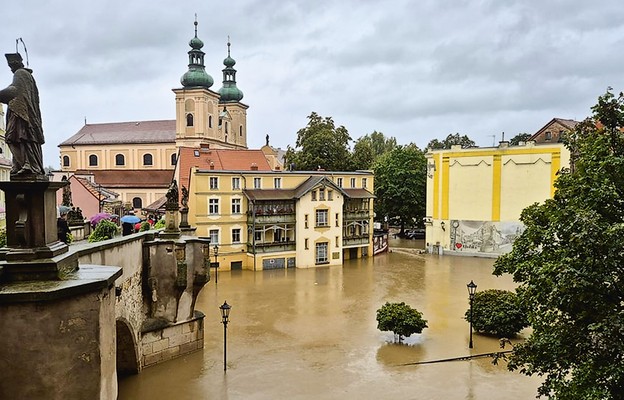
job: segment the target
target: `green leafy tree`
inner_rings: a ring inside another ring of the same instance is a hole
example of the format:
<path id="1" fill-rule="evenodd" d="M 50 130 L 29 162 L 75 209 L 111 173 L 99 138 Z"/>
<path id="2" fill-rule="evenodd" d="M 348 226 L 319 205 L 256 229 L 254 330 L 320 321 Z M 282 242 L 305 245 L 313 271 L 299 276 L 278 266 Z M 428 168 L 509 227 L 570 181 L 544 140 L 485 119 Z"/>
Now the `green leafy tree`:
<path id="1" fill-rule="evenodd" d="M 88 242 L 97 242 L 114 238 L 118 234 L 119 230 L 118 226 L 110 220 L 100 220 L 94 230 L 88 237 Z"/>
<path id="2" fill-rule="evenodd" d="M 476 293 L 473 301 L 472 314 L 472 324 L 475 331 L 495 335 L 501 338 L 509 338 L 514 336 L 528 326 L 528 322 L 526 312 L 521 305 L 518 297 L 514 292 L 496 289 L 489 289 Z M 465 318 L 469 323 L 471 319 L 470 308 L 465 312 Z"/>
<path id="3" fill-rule="evenodd" d="M 355 169 L 370 169 L 376 160 L 382 155 L 392 150 L 397 147 L 396 137 L 386 138 L 384 134 L 380 132 L 375 131 L 370 134 L 365 135 L 361 137 L 355 142 L 352 156 L 353 164 Z"/>
<path id="4" fill-rule="evenodd" d="M 377 310 L 376 319 L 378 323 L 377 328 L 382 331 L 392 331 L 400 343 L 404 337 L 407 337 L 415 333 L 422 333 L 423 329 L 428 327 L 427 320 L 423 319 L 422 313 L 411 307 L 403 302 L 399 303 L 392 303 L 386 302 L 381 308 Z"/>
<path id="5" fill-rule="evenodd" d="M 375 179 L 375 194 L 377 198 L 375 202 L 376 215 L 380 218 L 386 217 L 390 218 L 398 218 L 401 226 L 401 236 L 407 225 L 411 226 L 416 221 L 421 224 L 426 212 L 426 160 L 422 151 L 414 143 L 406 146 L 398 146 L 393 150 L 381 156 L 374 165 Z"/>
<path id="6" fill-rule="evenodd" d="M 156 229 L 160 229 L 165 228 L 166 224 L 166 222 L 164 218 L 161 218 L 155 223 L 153 228 Z"/>
<path id="7" fill-rule="evenodd" d="M 151 226 L 149 222 L 145 221 L 141 223 L 140 227 L 139 232 L 142 232 L 147 231 L 151 229 Z"/>
<path id="8" fill-rule="evenodd" d="M 608 90 L 593 108 L 593 116 L 578 125 L 565 139 L 573 157 L 573 169 L 561 172 L 555 184 L 555 196 L 540 205 L 535 204 L 523 210 L 521 217 L 526 229 L 515 241 L 511 252 L 500 257 L 495 264 L 494 274 L 510 273 L 519 285 L 517 292 L 527 312 L 533 331 L 527 341 L 516 345 L 510 359 L 509 368 L 530 375 L 536 374 L 545 377 L 537 394 L 556 399 L 621 399 L 624 386 L 624 284 L 624 164 L 624 96 L 616 96 Z"/>
<path id="9" fill-rule="evenodd" d="M 349 144 L 352 139 L 344 126 L 336 127 L 332 117 L 326 117 L 324 118 L 313 112 L 308 118 L 308 125 L 298 131 L 295 149 L 289 145 L 285 156 L 286 164 L 289 169 L 292 164 L 295 170 L 316 170 L 320 168 L 330 171 L 348 171 L 352 170 L 351 154 Z"/>
<path id="10" fill-rule="evenodd" d="M 526 142 L 530 139 L 532 135 L 527 133 L 519 133 L 519 134 L 515 136 L 509 141 L 509 145 L 512 146 L 517 146 L 522 142 Z"/>
<path id="11" fill-rule="evenodd" d="M 7 238 L 6 232 L 6 228 L 0 228 L 0 248 L 1 248 L 6 246 Z"/>
<path id="12" fill-rule="evenodd" d="M 476 146 L 475 142 L 466 135 L 461 135 L 458 133 L 453 134 L 449 134 L 444 140 L 440 141 L 436 139 L 431 140 L 427 146 L 427 149 L 431 150 L 444 149 L 450 149 L 454 145 L 461 145 L 461 148 L 468 148 Z"/>

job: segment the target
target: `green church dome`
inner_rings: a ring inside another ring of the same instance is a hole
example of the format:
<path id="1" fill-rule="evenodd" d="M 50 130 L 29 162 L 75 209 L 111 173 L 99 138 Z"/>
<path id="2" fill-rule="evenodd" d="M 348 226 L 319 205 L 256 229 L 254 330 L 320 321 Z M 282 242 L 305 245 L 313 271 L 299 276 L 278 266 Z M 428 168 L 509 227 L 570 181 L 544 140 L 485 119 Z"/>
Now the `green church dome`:
<path id="1" fill-rule="evenodd" d="M 232 67 L 237 63 L 230 55 L 230 47 L 229 36 L 228 38 L 228 54 L 223 62 L 225 66 L 223 70 L 223 87 L 219 91 L 221 103 L 230 102 L 237 102 L 243 99 L 243 93 L 236 85 L 236 70 Z"/>
<path id="2" fill-rule="evenodd" d="M 204 58 L 205 53 L 201 49 L 204 44 L 197 36 L 197 21 L 194 22 L 195 28 L 195 36 L 188 42 L 191 49 L 188 53 L 189 57 L 188 71 L 179 80 L 184 87 L 201 87 L 210 88 L 214 83 L 213 78 L 205 71 Z"/>

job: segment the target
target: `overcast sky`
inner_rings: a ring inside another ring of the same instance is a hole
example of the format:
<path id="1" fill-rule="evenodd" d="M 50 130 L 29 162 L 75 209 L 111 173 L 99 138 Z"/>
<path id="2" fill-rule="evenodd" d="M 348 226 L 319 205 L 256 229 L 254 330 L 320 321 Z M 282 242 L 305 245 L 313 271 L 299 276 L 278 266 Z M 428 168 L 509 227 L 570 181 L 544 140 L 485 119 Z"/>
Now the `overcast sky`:
<path id="1" fill-rule="evenodd" d="M 204 41 L 206 70 L 214 79 L 213 91 L 220 89 L 228 34 L 236 63 L 238 87 L 243 91 L 248 110 L 248 147 L 259 148 L 269 133 L 271 145 L 284 148 L 295 143 L 297 130 L 305 126 L 312 110 L 346 127 L 354 140 L 375 130 L 396 138 L 399 144 L 415 143 L 422 148 L 433 138 L 443 139 L 450 133 L 466 134 L 481 146 L 490 146 L 504 134 L 507 139 L 521 132 L 533 133 L 554 117 L 582 120 L 609 85 L 617 92 L 624 90 L 624 6 L 621 0 L 524 0 L 314 1 L 260 0 L 196 1 L 98 1 L 70 0 L 48 1 L 7 1 L 0 7 L 1 23 L 0 51 L 15 52 L 15 38 L 22 37 L 27 46 L 30 64 L 38 82 L 45 135 L 44 164 L 59 167 L 58 145 L 88 123 L 175 119 L 173 91 L 188 66 L 188 41 L 194 36 L 194 13 L 198 13 L 198 37 Z M 7 87 L 13 76 L 7 67 L 0 71 L 0 87 Z"/>

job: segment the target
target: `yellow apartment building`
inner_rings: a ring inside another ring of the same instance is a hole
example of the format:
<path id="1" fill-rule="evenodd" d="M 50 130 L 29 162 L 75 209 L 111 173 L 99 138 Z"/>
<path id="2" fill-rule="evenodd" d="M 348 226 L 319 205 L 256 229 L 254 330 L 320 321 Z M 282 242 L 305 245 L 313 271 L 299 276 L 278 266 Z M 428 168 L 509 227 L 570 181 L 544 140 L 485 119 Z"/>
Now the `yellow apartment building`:
<path id="1" fill-rule="evenodd" d="M 309 171 L 283 171 L 261 170 L 255 164 L 246 169 L 228 170 L 192 168 L 189 178 L 189 223 L 197 228 L 197 236 L 210 238 L 212 244 L 218 244 L 217 258 L 222 269 L 248 269 L 253 270 L 340 265 L 346 259 L 373 256 L 373 174 L 369 171 L 343 172 Z"/>
<path id="2" fill-rule="evenodd" d="M 431 253 L 465 255 L 496 256 L 511 249 L 514 239 L 525 229 L 519 220 L 522 209 L 534 203 L 540 203 L 554 195 L 554 183 L 561 168 L 569 166 L 570 156 L 569 152 L 562 143 L 538 144 L 532 142 L 519 146 L 508 147 L 507 142 L 501 142 L 499 147 L 462 149 L 458 145 L 449 149 L 428 151 L 427 156 L 427 200 L 425 221 L 427 249 Z"/>

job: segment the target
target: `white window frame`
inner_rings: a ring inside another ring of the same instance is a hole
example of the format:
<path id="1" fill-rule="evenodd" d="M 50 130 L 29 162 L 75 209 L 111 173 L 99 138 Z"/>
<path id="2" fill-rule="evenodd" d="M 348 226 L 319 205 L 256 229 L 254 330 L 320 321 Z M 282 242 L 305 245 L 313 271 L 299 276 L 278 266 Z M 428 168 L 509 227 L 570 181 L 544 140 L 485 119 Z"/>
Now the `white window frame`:
<path id="1" fill-rule="evenodd" d="M 210 241 L 212 245 L 215 245 L 219 243 L 219 230 L 217 229 L 211 229 L 209 232 Z"/>
<path id="2" fill-rule="evenodd" d="M 275 178 L 274 179 L 274 188 L 277 189 L 281 189 L 281 178 L 279 177 Z"/>
<path id="3" fill-rule="evenodd" d="M 232 243 L 241 243 L 241 229 L 239 228 L 233 228 L 232 231 Z"/>
<path id="4" fill-rule="evenodd" d="M 242 204 L 242 202 L 240 198 L 232 198 L 231 201 L 231 213 L 234 214 L 241 214 Z"/>
<path id="5" fill-rule="evenodd" d="M 315 260 L 316 264 L 321 264 L 330 262 L 329 261 L 328 254 L 329 250 L 328 246 L 328 242 L 320 242 L 315 244 Z"/>
<path id="6" fill-rule="evenodd" d="M 254 181 L 254 189 L 261 189 L 262 187 L 262 178 L 260 177 L 255 177 L 253 183 Z"/>
<path id="7" fill-rule="evenodd" d="M 233 177 L 232 180 L 232 189 L 235 190 L 240 189 L 240 178 L 238 177 Z"/>
<path id="8" fill-rule="evenodd" d="M 217 190 L 219 187 L 219 181 L 218 177 L 209 177 L 209 186 L 211 190 Z"/>
<path id="9" fill-rule="evenodd" d="M 329 213 L 327 209 L 319 209 L 315 211 L 315 217 L 316 227 L 328 227 L 329 225 Z"/>
<path id="10" fill-rule="evenodd" d="M 336 182 L 337 186 L 341 188 L 343 187 L 343 179 L 342 177 L 338 177 Z"/>
<path id="11" fill-rule="evenodd" d="M 350 187 L 352 188 L 356 188 L 356 178 L 350 178 Z"/>
<path id="12" fill-rule="evenodd" d="M 211 215 L 218 215 L 219 213 L 219 199 L 217 198 L 210 198 L 209 201 L 208 213 Z"/>

